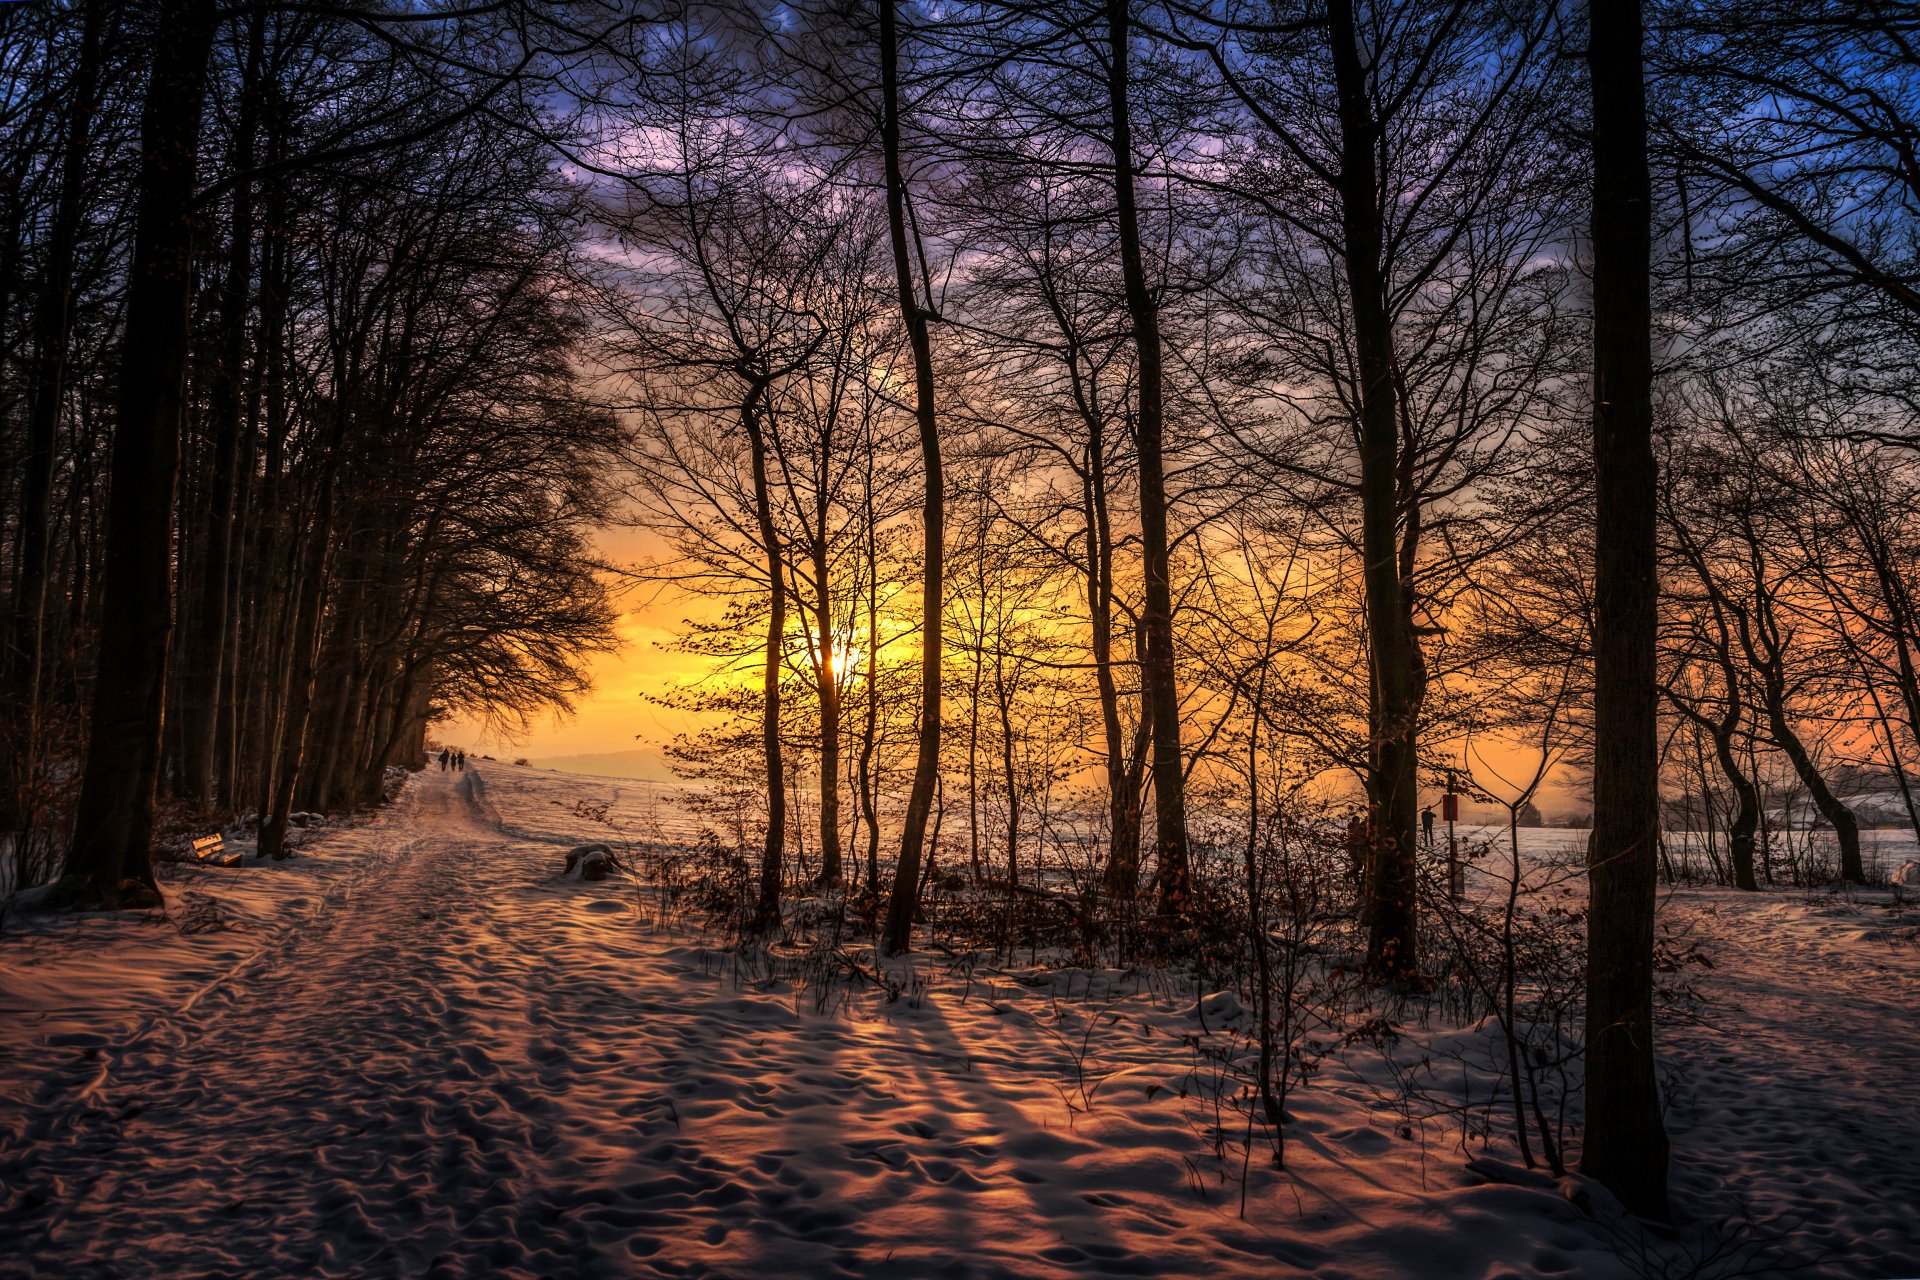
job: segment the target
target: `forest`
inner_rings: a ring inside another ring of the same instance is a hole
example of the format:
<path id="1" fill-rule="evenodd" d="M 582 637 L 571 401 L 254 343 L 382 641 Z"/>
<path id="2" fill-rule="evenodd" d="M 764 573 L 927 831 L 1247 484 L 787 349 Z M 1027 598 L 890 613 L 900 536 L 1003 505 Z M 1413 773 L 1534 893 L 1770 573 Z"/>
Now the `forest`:
<path id="1" fill-rule="evenodd" d="M 1250 1003 L 1243 1123 L 1285 1167 L 1290 1109 L 1347 1019 L 1377 1027 L 1416 1005 L 1492 1021 L 1495 1124 L 1520 1166 L 1584 1174 L 1641 1219 L 1667 1221 L 1674 1205 L 1658 1021 L 1689 953 L 1661 923 L 1674 891 L 1784 896 L 1919 884 L 1920 647 L 1920 18 L 1891 0 L 719 0 L 29 0 L 0 11 L 0 890 L 83 911 L 163 908 L 184 841 L 221 830 L 262 864 L 291 859 L 302 822 L 392 802 L 460 716 L 512 737 L 590 694 L 594 662 L 658 660 L 620 643 L 623 616 L 664 617 L 699 677 L 656 684 L 688 824 L 648 857 L 731 953 L 886 987 L 889 961 L 962 951 L 1210 975 Z M 1545 862 L 1535 828 L 1571 828 Z M 615 528 L 646 551 L 608 554 Z"/>

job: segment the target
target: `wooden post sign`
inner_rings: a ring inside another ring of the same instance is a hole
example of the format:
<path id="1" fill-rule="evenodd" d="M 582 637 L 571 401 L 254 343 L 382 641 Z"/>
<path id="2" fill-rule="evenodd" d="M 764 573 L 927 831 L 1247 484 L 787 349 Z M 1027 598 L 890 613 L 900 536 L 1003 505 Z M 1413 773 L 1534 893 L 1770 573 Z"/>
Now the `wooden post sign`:
<path id="1" fill-rule="evenodd" d="M 1460 902 L 1464 893 L 1464 882 L 1463 867 L 1459 857 L 1455 829 L 1459 808 L 1459 796 L 1452 791 L 1452 774 L 1450 770 L 1448 779 L 1449 787 L 1443 798 L 1443 810 L 1448 832 L 1447 861 L 1447 881 L 1449 897 L 1455 902 Z"/>

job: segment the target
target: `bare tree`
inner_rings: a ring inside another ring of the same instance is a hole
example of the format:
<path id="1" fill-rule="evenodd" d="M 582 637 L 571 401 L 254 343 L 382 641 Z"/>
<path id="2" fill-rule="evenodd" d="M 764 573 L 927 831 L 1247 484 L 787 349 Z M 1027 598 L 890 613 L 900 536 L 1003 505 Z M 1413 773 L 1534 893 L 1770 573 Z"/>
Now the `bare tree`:
<path id="1" fill-rule="evenodd" d="M 1592 93 L 1593 165 L 1592 243 L 1594 379 L 1595 539 L 1593 828 L 1588 849 L 1590 908 L 1587 997 L 1586 1139 L 1581 1168 L 1613 1190 L 1630 1209 L 1647 1216 L 1666 1217 L 1668 1149 L 1655 1070 L 1653 1035 L 1653 954 L 1659 810 L 1656 661 L 1657 591 L 1656 517 L 1658 482 L 1652 443 L 1651 199 L 1639 0 L 1596 0 L 1589 7 L 1586 58 Z"/>
<path id="2" fill-rule="evenodd" d="M 208 62 L 219 14 L 211 0 L 169 0 L 160 8 L 153 66 L 143 111 L 139 210 L 134 238 L 112 463 L 112 499 L 103 597 L 105 608 L 86 762 L 62 900 L 137 905 L 159 899 L 150 864 L 154 796 L 159 776 L 167 648 L 173 620 L 170 543 L 186 371 L 192 270 L 192 217 Z"/>
<path id="3" fill-rule="evenodd" d="M 918 748 L 881 947 L 888 955 L 909 951 L 921 880 L 922 857 L 935 801 L 942 726 L 945 496 L 929 325 L 937 316 L 924 270 L 917 284 L 913 259 L 920 256 L 917 229 L 909 226 L 909 195 L 902 158 L 902 98 L 900 84 L 900 42 L 896 0 L 880 0 L 878 37 L 881 89 L 881 142 L 887 216 L 899 305 L 912 355 L 915 417 L 919 432 L 922 464 L 922 552 L 921 677 Z"/>

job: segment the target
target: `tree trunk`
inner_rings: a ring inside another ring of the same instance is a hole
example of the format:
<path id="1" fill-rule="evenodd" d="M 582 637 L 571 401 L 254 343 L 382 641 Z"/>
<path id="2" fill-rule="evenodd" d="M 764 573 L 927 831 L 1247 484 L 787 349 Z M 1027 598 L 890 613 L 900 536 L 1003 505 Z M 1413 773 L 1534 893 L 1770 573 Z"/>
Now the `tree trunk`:
<path id="1" fill-rule="evenodd" d="M 106 0 L 84 2 L 80 55 L 67 89 L 71 112 L 61 163 L 59 195 L 47 237 L 44 278 L 37 320 L 37 341 L 19 511 L 19 565 L 15 583 L 14 620 L 8 687 L 15 692 L 21 743 L 35 743 L 42 678 L 45 611 L 52 536 L 52 498 L 57 429 L 61 411 L 70 338 L 76 245 L 84 206 L 83 197 L 97 96 Z"/>
<path id="2" fill-rule="evenodd" d="M 1004 669 L 1004 639 L 996 639 L 995 697 L 1001 735 L 1001 765 L 1006 797 L 1005 856 L 1009 887 L 1019 885 L 1018 843 L 1022 811 L 1018 784 L 1015 753 L 1015 732 L 1012 717 L 1013 691 L 1007 686 Z"/>
<path id="3" fill-rule="evenodd" d="M 780 730 L 781 708 L 781 669 L 784 641 L 786 601 L 785 575 L 778 533 L 773 523 L 767 467 L 767 446 L 760 419 L 759 402 L 767 386 L 764 380 L 755 379 L 742 402 L 739 415 L 750 445 L 756 521 L 766 559 L 770 590 L 768 625 L 764 659 L 762 729 L 768 812 L 761 864 L 759 894 L 751 927 L 757 932 L 769 931 L 780 922 L 780 893 L 786 830 L 786 784 Z"/>
<path id="4" fill-rule="evenodd" d="M 1124 290 L 1136 353 L 1138 461 L 1146 642 L 1142 676 L 1145 701 L 1153 726 L 1153 773 L 1161 913 L 1170 917 L 1184 914 L 1191 899 L 1190 856 L 1185 803 L 1185 780 L 1173 632 L 1167 497 L 1165 484 L 1162 349 L 1156 302 L 1147 282 L 1137 210 L 1129 94 L 1129 0 L 1108 0 L 1109 45 L 1108 94 L 1118 230 Z"/>
<path id="5" fill-rule="evenodd" d="M 832 630 L 832 598 L 829 586 L 826 530 L 818 524 L 813 557 L 817 599 L 819 660 L 817 668 L 818 695 L 820 702 L 820 741 L 821 759 L 819 772 L 821 856 L 821 882 L 836 885 L 843 877 L 839 778 L 841 751 L 840 673 L 835 670 Z"/>
<path id="6" fill-rule="evenodd" d="M 1756 530 L 1749 524 L 1743 530 L 1751 556 L 1754 595 L 1751 610 L 1736 613 L 1741 644 L 1758 677 L 1761 707 L 1767 719 L 1769 735 L 1786 756 L 1823 817 L 1834 827 L 1839 848 L 1841 879 L 1855 884 L 1865 881 L 1857 819 L 1849 807 L 1837 798 L 1822 776 L 1792 724 L 1787 704 L 1787 663 L 1791 632 L 1783 633 L 1779 625 L 1772 585 L 1766 579 L 1759 550 L 1761 545 Z"/>
<path id="7" fill-rule="evenodd" d="M 1865 878 L 1858 822 L 1851 808 L 1838 798 L 1824 778 L 1792 725 L 1785 706 L 1784 693 L 1776 671 L 1763 673 L 1762 684 L 1769 734 L 1787 757 L 1822 817 L 1834 828 L 1839 849 L 1841 879 L 1850 883 L 1864 883 Z"/>
<path id="8" fill-rule="evenodd" d="M 1740 769 L 1734 749 L 1734 735 L 1738 721 L 1737 711 L 1733 716 L 1716 724 L 1712 733 L 1719 765 L 1735 794 L 1736 808 L 1728 827 L 1730 858 L 1735 888 L 1752 891 L 1759 889 L 1755 874 L 1755 835 L 1759 820 L 1758 790 Z"/>
<path id="9" fill-rule="evenodd" d="M 1418 672 L 1398 545 L 1399 436 L 1393 331 L 1382 268 L 1383 242 L 1375 159 L 1380 139 L 1361 63 L 1351 5 L 1345 0 L 1332 0 L 1326 13 L 1341 125 L 1340 192 L 1344 257 L 1359 374 L 1363 580 L 1370 653 L 1370 850 L 1364 910 L 1368 931 L 1368 969 L 1380 977 L 1412 975 L 1418 964 L 1416 855 Z"/>
<path id="10" fill-rule="evenodd" d="M 184 630 L 191 640 L 184 648 L 176 687 L 180 696 L 181 748 L 175 793 L 185 799 L 204 803 L 214 799 L 222 681 L 232 655 L 228 626 L 242 431 L 245 424 L 245 367 L 254 228 L 253 184 L 244 177 L 234 184 L 226 271 L 219 304 L 219 328 L 222 340 L 211 400 L 214 448 L 210 495 L 203 506 L 201 583 Z M 265 17 L 257 12 L 249 17 L 249 42 L 233 146 L 232 171 L 246 175 L 254 166 L 254 135 L 259 111 L 255 83 L 264 51 Z"/>
<path id="11" fill-rule="evenodd" d="M 916 763 L 882 943 L 883 952 L 892 956 L 909 950 L 917 905 L 923 849 L 935 799 L 942 720 L 942 644 L 944 560 L 944 485 L 935 401 L 928 314 L 918 303 L 911 264 L 905 206 L 907 195 L 902 167 L 896 0 L 880 0 L 880 53 L 883 100 L 882 140 L 890 239 L 898 292 L 914 364 L 916 417 L 924 472 L 921 690 Z"/>
<path id="12" fill-rule="evenodd" d="M 874 767 L 880 732 L 879 677 L 881 656 L 878 617 L 877 523 L 873 501 L 873 451 L 869 437 L 866 481 L 864 489 L 864 525 L 866 572 L 865 610 L 866 614 L 866 687 L 865 710 L 857 768 L 859 798 L 866 829 L 867 888 L 876 906 L 879 895 L 879 847 L 881 836 L 878 818 L 878 782 Z"/>
<path id="13" fill-rule="evenodd" d="M 1736 795 L 1736 808 L 1728 828 L 1730 860 L 1737 889 L 1758 891 L 1755 869 L 1756 834 L 1760 819 L 1761 801 L 1757 786 L 1739 765 L 1734 742 L 1743 714 L 1738 673 L 1734 665 L 1724 607 L 1717 597 L 1713 600 L 1717 657 L 1727 689 L 1727 708 L 1722 717 L 1711 725 L 1718 763 Z M 1710 592 L 1715 589 L 1709 579 L 1706 584 Z M 1698 564 L 1704 575 L 1704 561 Z"/>
<path id="14" fill-rule="evenodd" d="M 1656 466 L 1652 447 L 1650 262 L 1651 187 L 1648 169 L 1639 0 L 1592 0 L 1587 58 L 1592 92 L 1594 202 L 1592 216 L 1596 531 L 1593 825 L 1588 847 L 1590 905 L 1586 1021 L 1586 1137 L 1582 1170 L 1609 1187 L 1631 1211 L 1658 1218 L 1667 1216 L 1668 1141 L 1661 1112 L 1653 1045 L 1652 981 L 1657 868 L 1658 784 L 1656 673 Z"/>
<path id="15" fill-rule="evenodd" d="M 981 728 L 981 699 L 984 677 L 984 622 L 977 619 L 971 657 L 972 672 L 968 699 L 967 782 L 970 864 L 974 879 L 977 883 L 984 874 L 981 842 L 979 768 Z M 985 602 L 983 592 L 981 606 L 984 612 Z"/>
<path id="16" fill-rule="evenodd" d="M 1735 809 L 1728 826 L 1729 851 L 1735 887 L 1745 890 L 1758 890 L 1755 874 L 1755 835 L 1759 825 L 1761 804 L 1758 788 L 1739 764 L 1734 744 L 1745 709 L 1740 699 L 1739 676 L 1733 661 L 1726 608 L 1718 585 L 1712 579 L 1703 556 L 1688 547 L 1687 555 L 1707 592 L 1716 624 L 1715 655 L 1727 692 L 1726 710 L 1715 720 L 1681 703 L 1682 710 L 1712 736 L 1719 767 L 1735 794 Z"/>
<path id="17" fill-rule="evenodd" d="M 153 69 L 142 113 L 140 166 L 113 445 L 102 619 L 88 743 L 67 874 L 73 898 L 92 901 L 157 898 L 150 859 L 154 801 L 164 729 L 165 666 L 173 612 L 170 548 L 187 363 L 192 274 L 192 203 L 209 58 L 218 15 L 212 0 L 161 0 L 153 32 Z"/>
<path id="18" fill-rule="evenodd" d="M 317 536 L 306 557 L 308 567 L 302 587 L 292 639 L 294 648 L 283 715 L 280 720 L 276 753 L 278 758 L 258 831 L 257 857 L 280 860 L 287 856 L 285 839 L 297 789 L 307 768 L 306 748 L 317 674 L 317 633 L 326 595 L 326 557 L 322 538 Z"/>
<path id="19" fill-rule="evenodd" d="M 234 681 L 233 741 L 229 747 L 230 796 L 261 795 L 264 813 L 275 761 L 271 748 L 282 708 L 278 693 L 285 683 L 277 678 L 294 609 L 272 576 L 292 563 L 284 544 L 288 515 L 283 508 L 283 476 L 289 427 L 286 329 L 289 301 L 287 183 L 283 174 L 263 183 L 263 222 L 260 251 L 253 415 L 260 423 L 258 495 L 251 504 L 242 554 L 236 557 L 241 586 L 236 595 L 245 625 L 237 642 Z M 286 127 L 273 84 L 266 85 L 267 110 L 263 111 L 263 138 L 269 163 L 284 159 Z"/>
<path id="20" fill-rule="evenodd" d="M 1119 695 L 1112 656 L 1113 628 L 1113 550 L 1106 490 L 1105 444 L 1097 413 L 1089 413 L 1088 467 L 1083 494 L 1088 545 L 1087 558 L 1088 597 L 1092 647 L 1106 753 L 1106 780 L 1110 844 L 1104 878 L 1106 895 L 1115 903 L 1131 903 L 1138 893 L 1140 838 L 1140 797 L 1137 774 L 1131 768 L 1119 706 Z"/>
<path id="21" fill-rule="evenodd" d="M 258 833 L 257 857 L 284 859 L 288 820 L 305 765 L 304 757 L 319 661 L 320 631 L 328 590 L 329 551 L 333 538 L 337 477 L 345 435 L 345 409 L 337 408 L 317 504 L 315 520 L 298 561 L 302 566 L 290 641 L 292 654 L 287 663 L 276 736 L 271 751 L 276 760 Z"/>

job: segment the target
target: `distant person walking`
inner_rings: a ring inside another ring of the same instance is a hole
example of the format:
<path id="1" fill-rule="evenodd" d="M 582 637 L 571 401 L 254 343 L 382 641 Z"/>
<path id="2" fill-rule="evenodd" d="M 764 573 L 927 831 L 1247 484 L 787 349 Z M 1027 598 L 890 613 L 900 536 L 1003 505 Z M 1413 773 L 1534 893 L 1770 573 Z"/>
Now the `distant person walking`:
<path id="1" fill-rule="evenodd" d="M 443 749 L 438 756 L 440 771 L 448 771 L 450 764 L 451 754 L 449 750 Z"/>
<path id="2" fill-rule="evenodd" d="M 465 767 L 466 755 L 463 748 L 456 753 L 455 766 L 456 770 L 463 772 Z"/>
<path id="3" fill-rule="evenodd" d="M 1426 846 L 1431 847 L 1434 841 L 1435 821 L 1435 814 L 1432 806 L 1428 805 L 1423 809 L 1421 815 Z"/>

